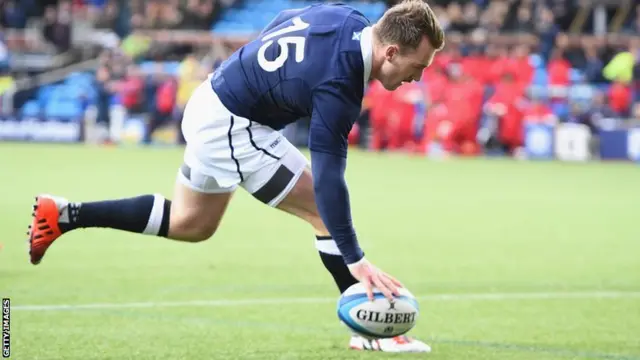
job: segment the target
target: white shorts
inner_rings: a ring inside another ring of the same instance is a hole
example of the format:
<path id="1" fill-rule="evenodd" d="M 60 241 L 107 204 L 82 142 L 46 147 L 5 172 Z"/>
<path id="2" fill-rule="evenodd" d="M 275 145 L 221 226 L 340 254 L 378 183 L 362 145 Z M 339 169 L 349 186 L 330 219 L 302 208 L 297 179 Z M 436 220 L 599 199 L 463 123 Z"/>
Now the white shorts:
<path id="1" fill-rule="evenodd" d="M 187 143 L 184 156 L 184 164 L 178 172 L 178 178 L 181 183 L 196 191 L 204 193 L 222 193 L 234 191 L 239 185 L 260 200 L 271 206 L 275 206 L 282 201 L 291 190 L 309 164 L 305 156 L 278 131 L 231 113 L 222 103 L 211 87 L 208 78 L 194 91 L 185 107 L 182 124 L 182 131 Z"/>

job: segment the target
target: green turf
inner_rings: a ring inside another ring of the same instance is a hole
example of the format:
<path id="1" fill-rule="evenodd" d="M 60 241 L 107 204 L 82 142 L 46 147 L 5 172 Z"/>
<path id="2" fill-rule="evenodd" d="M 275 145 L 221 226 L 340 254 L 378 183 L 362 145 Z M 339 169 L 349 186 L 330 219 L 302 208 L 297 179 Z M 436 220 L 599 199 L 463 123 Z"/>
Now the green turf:
<path id="1" fill-rule="evenodd" d="M 12 313 L 12 359 L 261 359 L 358 359 L 415 358 L 421 355 L 361 354 L 346 349 L 348 334 L 335 316 L 336 290 L 317 257 L 310 228 L 296 219 L 265 207 L 240 192 L 234 199 L 218 233 L 206 243 L 188 244 L 101 229 L 71 232 L 53 246 L 40 266 L 29 265 L 24 240 L 34 194 L 45 192 L 62 195 L 78 201 L 130 196 L 159 192 L 169 196 L 182 153 L 177 149 L 126 149 L 41 145 L 0 144 L 0 185 L 3 189 L 0 210 L 0 295 L 11 297 L 13 305 L 164 303 L 248 299 L 248 303 L 221 303 L 150 308 L 104 308 L 46 311 L 15 308 Z M 420 298 L 421 316 L 412 335 L 428 341 L 433 347 L 432 359 L 640 359 L 640 167 L 632 164 L 565 164 L 473 159 L 437 162 L 415 157 L 352 152 L 348 175 L 356 226 L 368 258 L 403 281 Z M 285 302 L 259 305 L 251 301 L 277 298 Z M 301 298 L 320 298 L 309 303 L 286 303 Z"/>

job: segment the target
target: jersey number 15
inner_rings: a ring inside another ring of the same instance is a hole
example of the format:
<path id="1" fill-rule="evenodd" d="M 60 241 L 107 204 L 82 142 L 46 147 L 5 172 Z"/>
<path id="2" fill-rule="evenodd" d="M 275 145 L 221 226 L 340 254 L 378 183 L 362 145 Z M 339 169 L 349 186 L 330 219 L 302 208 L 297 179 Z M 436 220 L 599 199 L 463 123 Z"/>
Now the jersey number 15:
<path id="1" fill-rule="evenodd" d="M 292 19 L 293 25 L 287 27 L 274 32 L 263 37 L 264 44 L 259 48 L 258 55 L 258 63 L 266 72 L 274 72 L 283 66 L 289 55 L 289 44 L 293 44 L 295 48 L 295 61 L 298 63 L 302 62 L 304 58 L 305 43 L 306 39 L 302 36 L 285 36 L 278 39 L 277 42 L 280 49 L 280 54 L 273 60 L 267 60 L 265 57 L 265 52 L 274 42 L 273 38 L 308 28 L 309 24 L 305 23 L 299 16 Z"/>

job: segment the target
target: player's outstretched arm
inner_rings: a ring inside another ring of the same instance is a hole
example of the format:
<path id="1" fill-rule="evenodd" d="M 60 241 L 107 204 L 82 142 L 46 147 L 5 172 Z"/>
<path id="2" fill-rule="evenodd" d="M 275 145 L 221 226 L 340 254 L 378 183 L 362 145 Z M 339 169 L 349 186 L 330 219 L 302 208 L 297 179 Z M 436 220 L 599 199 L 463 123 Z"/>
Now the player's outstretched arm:
<path id="1" fill-rule="evenodd" d="M 363 258 L 364 254 L 359 245 L 352 223 L 348 189 L 344 177 L 346 166 L 346 158 L 320 150 L 315 145 L 311 152 L 312 168 L 316 201 L 321 216 L 342 254 L 346 264 L 356 263 Z M 312 137 L 325 136 L 321 131 L 312 131 Z"/>
<path id="2" fill-rule="evenodd" d="M 311 151 L 312 169 L 316 201 L 320 215 L 339 249 L 353 276 L 365 285 L 371 299 L 373 298 L 372 287 L 378 288 L 389 298 L 398 293 L 397 287 L 401 284 L 396 280 L 378 269 L 364 258 L 364 254 L 359 245 L 352 223 L 349 194 L 344 176 L 346 168 L 347 138 L 353 123 L 359 114 L 360 110 L 358 99 L 349 97 L 348 92 L 339 92 L 335 89 L 328 89 L 316 92 L 314 99 L 314 109 L 311 122 L 309 146 Z"/>

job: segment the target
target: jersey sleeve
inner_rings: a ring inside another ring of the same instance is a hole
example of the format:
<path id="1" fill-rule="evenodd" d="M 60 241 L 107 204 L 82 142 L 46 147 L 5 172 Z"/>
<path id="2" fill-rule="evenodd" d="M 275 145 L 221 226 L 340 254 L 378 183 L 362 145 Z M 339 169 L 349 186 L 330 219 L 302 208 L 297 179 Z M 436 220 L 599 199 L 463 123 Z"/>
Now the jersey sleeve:
<path id="1" fill-rule="evenodd" d="M 316 201 L 320 215 L 337 245 L 346 264 L 354 263 L 363 258 L 364 254 L 358 243 L 356 234 L 352 224 L 349 194 L 344 176 L 346 168 L 346 159 L 348 143 L 348 135 L 354 123 L 360 112 L 361 100 L 356 97 L 354 90 L 348 91 L 347 85 L 339 81 L 335 81 L 315 90 L 309 137 L 309 146 L 311 153 L 312 171 Z"/>

